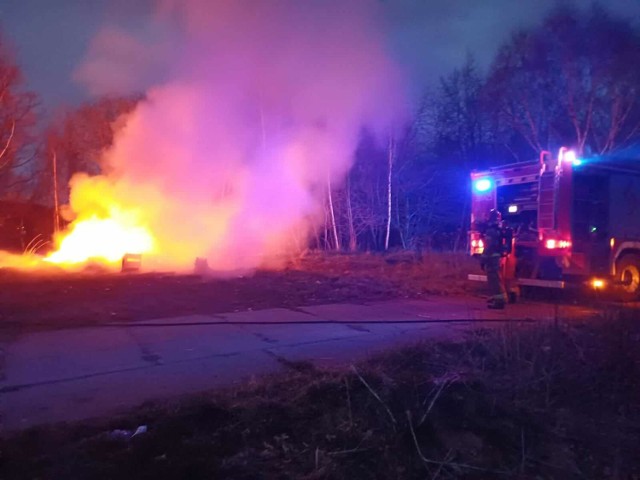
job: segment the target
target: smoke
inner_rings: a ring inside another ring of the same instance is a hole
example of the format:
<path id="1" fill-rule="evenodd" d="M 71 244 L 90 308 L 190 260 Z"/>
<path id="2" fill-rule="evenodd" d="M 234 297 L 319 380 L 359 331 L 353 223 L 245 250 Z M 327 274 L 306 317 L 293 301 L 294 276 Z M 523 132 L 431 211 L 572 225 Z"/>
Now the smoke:
<path id="1" fill-rule="evenodd" d="M 166 67 L 165 60 L 169 57 L 173 44 L 159 25 L 151 25 L 146 26 L 144 33 L 136 36 L 116 26 L 107 26 L 101 29 L 90 42 L 85 61 L 75 69 L 72 76 L 75 81 L 85 87 L 90 94 L 95 95 L 111 94 L 126 95 L 145 89 L 164 74 Z"/>
<path id="2" fill-rule="evenodd" d="M 126 120 L 103 159 L 104 175 L 96 177 L 78 176 L 72 180 L 71 207 L 79 219 L 125 212 L 128 221 L 147 228 L 154 236 L 154 255 L 163 266 L 191 268 L 195 257 L 206 257 L 213 268 L 225 270 L 256 267 L 271 258 L 306 244 L 309 228 L 323 217 L 328 181 L 337 186 L 348 172 L 361 130 L 365 126 L 378 135 L 386 135 L 402 121 L 406 106 L 402 75 L 388 55 L 376 0 L 224 0 L 172 0 L 159 2 L 151 21 L 153 26 L 137 36 L 108 27 L 97 35 L 75 77 L 94 93 L 118 92 L 145 83 L 146 98 Z"/>

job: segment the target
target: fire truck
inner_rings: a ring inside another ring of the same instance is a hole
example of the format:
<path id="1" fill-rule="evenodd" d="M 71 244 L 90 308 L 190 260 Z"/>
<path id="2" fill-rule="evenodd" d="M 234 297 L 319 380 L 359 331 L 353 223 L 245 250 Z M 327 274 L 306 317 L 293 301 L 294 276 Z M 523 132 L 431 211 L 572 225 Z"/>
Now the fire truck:
<path id="1" fill-rule="evenodd" d="M 505 282 L 511 285 L 534 287 L 563 288 L 585 285 L 596 290 L 606 289 L 615 290 L 626 300 L 640 300 L 640 159 L 613 157 L 579 158 L 574 151 L 563 147 L 556 156 L 544 151 L 536 161 L 501 166 L 471 173 L 472 200 L 471 204 L 470 255 L 481 256 L 484 248 L 481 226 L 492 209 L 498 209 L 502 214 L 505 227 L 512 233 L 510 244 L 503 262 Z M 469 274 L 469 280 L 486 281 L 486 275 Z"/>

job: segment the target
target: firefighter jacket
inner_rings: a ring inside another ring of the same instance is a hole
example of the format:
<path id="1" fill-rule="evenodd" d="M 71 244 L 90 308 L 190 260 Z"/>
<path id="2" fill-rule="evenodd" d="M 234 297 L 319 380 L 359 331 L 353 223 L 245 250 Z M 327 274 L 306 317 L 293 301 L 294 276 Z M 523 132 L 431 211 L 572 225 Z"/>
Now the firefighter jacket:
<path id="1" fill-rule="evenodd" d="M 484 233 L 484 251 L 483 253 L 485 257 L 501 257 L 503 254 L 503 232 L 501 228 L 497 225 L 488 225 Z"/>

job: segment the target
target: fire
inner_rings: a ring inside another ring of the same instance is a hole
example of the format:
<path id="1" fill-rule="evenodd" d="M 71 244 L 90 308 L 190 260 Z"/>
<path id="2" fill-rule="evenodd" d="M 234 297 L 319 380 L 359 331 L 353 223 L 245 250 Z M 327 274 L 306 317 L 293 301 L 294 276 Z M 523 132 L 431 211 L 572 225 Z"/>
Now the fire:
<path id="1" fill-rule="evenodd" d="M 58 249 L 47 257 L 45 261 L 57 264 L 80 264 L 91 260 L 109 263 L 119 262 L 126 253 L 142 254 L 150 252 L 153 248 L 153 238 L 150 232 L 144 227 L 133 225 L 129 225 L 114 218 L 102 219 L 94 216 L 85 220 L 79 221 L 73 225 L 70 231 L 61 238 Z"/>
<path id="2" fill-rule="evenodd" d="M 71 192 L 69 209 L 76 217 L 67 229 L 59 233 L 55 239 L 56 250 L 45 258 L 46 262 L 67 267 L 71 267 L 89 262 L 97 262 L 105 264 L 114 264 L 120 262 L 125 254 L 147 254 L 156 250 L 157 242 L 141 209 L 124 203 L 120 200 L 121 192 L 114 189 L 112 184 L 107 178 L 100 176 L 89 176 L 85 174 L 76 174 L 70 182 Z"/>
<path id="3" fill-rule="evenodd" d="M 375 0 L 357 1 L 346 10 L 343 0 L 308 2 L 289 0 L 278 2 L 184 0 L 159 2 L 164 7 L 149 19 L 159 39 L 151 47 L 146 34 L 105 30 L 89 48 L 86 58 L 75 73 L 94 95 L 147 89 L 134 110 L 114 122 L 112 142 L 101 152 L 81 151 L 77 153 L 97 164 L 87 173 L 75 173 L 69 183 L 69 199 L 60 215 L 74 222 L 55 241 L 55 251 L 45 259 L 49 263 L 73 268 L 87 262 L 119 263 L 126 254 L 142 254 L 144 268 L 191 272 L 196 258 L 206 258 L 210 270 L 234 273 L 279 263 L 290 254 L 298 255 L 317 226 L 322 225 L 329 186 L 340 184 L 350 168 L 364 128 L 383 137 L 404 123 L 408 110 L 403 73 L 389 55 Z"/>

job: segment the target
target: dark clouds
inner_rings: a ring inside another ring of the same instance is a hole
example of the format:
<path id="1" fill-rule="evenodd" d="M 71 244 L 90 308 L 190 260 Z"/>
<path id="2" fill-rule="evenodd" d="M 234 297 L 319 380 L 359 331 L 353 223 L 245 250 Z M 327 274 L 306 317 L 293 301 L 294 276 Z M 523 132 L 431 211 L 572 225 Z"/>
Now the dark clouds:
<path id="1" fill-rule="evenodd" d="M 472 52 L 484 66 L 489 62 L 497 47 L 514 28 L 525 27 L 536 24 L 552 6 L 568 1 L 556 0 L 379 0 L 384 4 L 389 24 L 390 48 L 412 75 L 416 89 L 422 88 L 461 63 L 468 52 Z M 106 24 L 114 28 L 140 33 L 148 29 L 148 17 L 153 0 L 4 0 L 0 7 L 0 23 L 9 39 L 16 46 L 18 61 L 23 67 L 32 88 L 40 93 L 49 107 L 65 102 L 75 102 L 87 94 L 73 79 L 78 66 L 92 43 L 95 34 Z M 640 21 L 640 0 L 608 0 L 605 5 L 615 13 Z M 577 4 L 584 5 L 588 3 L 581 0 Z"/>

